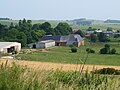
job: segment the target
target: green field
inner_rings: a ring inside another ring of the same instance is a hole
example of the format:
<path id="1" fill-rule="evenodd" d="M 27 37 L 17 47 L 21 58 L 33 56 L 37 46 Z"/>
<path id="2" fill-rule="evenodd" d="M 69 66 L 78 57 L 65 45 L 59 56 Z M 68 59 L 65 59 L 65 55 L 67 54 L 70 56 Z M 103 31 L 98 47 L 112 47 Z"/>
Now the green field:
<path id="1" fill-rule="evenodd" d="M 46 21 L 50 23 L 52 27 L 58 26 L 56 25 L 60 22 L 67 22 L 72 28 L 84 30 L 88 29 L 89 27 L 93 27 L 93 28 L 106 30 L 108 27 L 112 27 L 113 29 L 118 30 L 120 29 L 120 24 L 112 23 L 114 24 L 109 23 L 105 23 L 97 21 L 93 21 L 95 22 L 91 25 L 77 25 L 71 22 L 63 20 L 32 20 L 32 24 L 41 23 L 47 22 Z M 11 21 L 12 22 L 15 24 L 13 25 L 18 24 L 18 20 L 0 20 L 0 23 L 6 25 L 10 25 Z"/>
<path id="2" fill-rule="evenodd" d="M 95 50 L 95 54 L 89 54 L 88 57 L 87 62 L 85 63 L 89 64 L 93 64 L 106 65 L 110 65 L 119 66 L 120 64 L 120 45 L 119 47 L 118 43 L 109 43 L 111 44 L 111 48 L 115 48 L 117 50 L 117 54 L 113 55 L 109 54 L 110 55 L 106 54 L 99 54 L 99 50 L 103 47 L 104 47 L 104 44 L 106 43 L 99 43 L 92 45 L 88 44 L 90 45 L 87 44 L 86 46 L 82 46 L 78 48 L 78 52 L 76 53 L 71 53 L 70 47 L 54 47 L 50 49 L 44 50 L 45 51 L 38 50 L 34 52 L 32 52 L 28 54 L 21 54 L 17 56 L 24 60 L 36 61 L 49 62 L 64 63 L 76 63 L 74 64 L 79 63 L 79 64 L 82 62 L 80 61 L 85 59 L 87 55 L 86 50 L 86 48 L 90 48 L 94 50 Z"/>
<path id="3" fill-rule="evenodd" d="M 60 21 L 54 20 L 32 20 L 32 24 L 36 24 L 40 23 L 49 22 L 52 26 L 53 27 L 58 26 L 56 25 L 60 22 L 64 22 L 61 20 L 62 21 L 58 20 Z M 12 21 L 14 25 L 18 24 L 19 20 L 0 20 L 0 23 L 4 25 L 8 25 L 9 26 Z"/>

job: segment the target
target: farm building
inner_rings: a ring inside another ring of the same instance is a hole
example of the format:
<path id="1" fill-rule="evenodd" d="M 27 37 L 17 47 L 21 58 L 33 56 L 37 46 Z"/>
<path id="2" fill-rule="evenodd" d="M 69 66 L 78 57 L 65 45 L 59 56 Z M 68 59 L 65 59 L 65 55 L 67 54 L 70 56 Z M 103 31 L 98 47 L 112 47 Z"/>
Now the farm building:
<path id="1" fill-rule="evenodd" d="M 13 53 L 11 52 L 15 51 L 19 52 L 21 49 L 21 43 L 15 42 L 0 42 L 0 52 L 7 53 Z"/>
<path id="2" fill-rule="evenodd" d="M 43 40 L 45 41 L 40 41 L 36 43 L 29 44 L 28 46 L 31 48 L 38 48 L 42 49 L 51 47 L 55 46 L 55 41 L 53 40 Z"/>
<path id="3" fill-rule="evenodd" d="M 69 34 L 71 35 L 61 36 L 45 36 L 41 38 L 41 41 L 46 40 L 54 40 L 55 41 L 55 45 L 58 46 L 62 46 L 73 45 L 78 46 L 76 47 L 83 46 L 84 45 L 84 41 L 82 37 L 80 35 L 76 34 Z"/>

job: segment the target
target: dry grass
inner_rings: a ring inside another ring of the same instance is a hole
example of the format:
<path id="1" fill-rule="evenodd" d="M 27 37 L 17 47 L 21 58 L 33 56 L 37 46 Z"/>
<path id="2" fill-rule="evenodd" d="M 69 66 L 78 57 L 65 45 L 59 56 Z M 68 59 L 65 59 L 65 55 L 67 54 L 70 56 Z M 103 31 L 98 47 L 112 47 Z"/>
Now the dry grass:
<path id="1" fill-rule="evenodd" d="M 70 64 L 56 63 L 44 62 L 30 61 L 16 60 L 8 60 L 8 64 L 11 64 L 12 62 L 16 62 L 15 63 L 20 65 L 27 66 L 29 68 L 40 70 L 53 70 L 51 69 L 55 70 L 58 69 L 64 71 L 79 71 L 82 65 L 80 64 Z M 114 66 L 100 65 L 84 65 L 84 71 L 89 70 L 87 71 L 91 71 L 94 69 L 92 68 L 96 69 L 109 68 L 107 67 L 112 68 L 119 69 L 120 71 L 120 66 Z M 0 64 L 3 63 L 7 62 L 6 61 L 6 59 L 1 59 L 0 62 Z"/>
<path id="2" fill-rule="evenodd" d="M 87 72 L 83 73 L 76 72 L 76 70 L 80 70 L 76 68 L 82 65 L 70 64 L 48 63 L 40 62 L 36 62 L 12 60 L 7 60 L 3 59 L 1 60 L 0 61 L 0 90 L 120 90 L 120 81 L 119 83 L 120 78 L 119 76 L 115 76 L 101 75 L 90 73 Z M 53 68 L 54 69 L 60 69 L 65 71 L 55 70 L 49 70 Z M 69 70 L 75 70 L 75 72 L 65 72 Z M 87 66 L 89 70 L 90 65 L 85 65 L 85 69 Z M 46 70 L 43 70 L 44 68 Z M 26 66 L 28 67 L 23 67 Z M 42 70 L 40 70 L 41 68 Z M 16 63 L 13 63 L 14 62 Z"/>

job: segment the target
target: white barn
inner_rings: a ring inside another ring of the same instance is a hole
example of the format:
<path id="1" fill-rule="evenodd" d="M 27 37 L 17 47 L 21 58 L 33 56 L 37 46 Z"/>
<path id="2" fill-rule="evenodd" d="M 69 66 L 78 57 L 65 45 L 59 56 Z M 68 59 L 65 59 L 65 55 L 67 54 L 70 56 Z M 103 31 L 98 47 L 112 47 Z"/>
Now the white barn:
<path id="1" fill-rule="evenodd" d="M 21 49 L 21 43 L 15 42 L 0 42 L 0 52 L 7 53 L 12 53 L 13 50 L 19 52 Z"/>
<path id="2" fill-rule="evenodd" d="M 38 48 L 36 49 L 40 48 L 38 49 L 43 49 L 55 46 L 55 41 L 53 40 L 47 40 L 43 41 L 40 41 L 36 43 L 29 44 L 28 46 L 31 48 Z"/>

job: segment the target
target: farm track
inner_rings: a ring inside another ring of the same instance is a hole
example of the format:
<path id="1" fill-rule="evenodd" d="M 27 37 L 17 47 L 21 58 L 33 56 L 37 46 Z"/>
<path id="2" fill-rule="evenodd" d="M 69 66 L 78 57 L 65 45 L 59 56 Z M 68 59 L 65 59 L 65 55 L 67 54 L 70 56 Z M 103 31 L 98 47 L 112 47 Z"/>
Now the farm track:
<path id="1" fill-rule="evenodd" d="M 80 71 L 80 69 L 82 65 L 80 64 L 68 64 L 58 63 L 44 62 L 30 61 L 16 60 L 8 60 L 8 65 L 11 65 L 12 62 L 14 62 L 19 65 L 26 66 L 29 68 L 33 69 L 37 70 L 35 69 L 40 70 L 53 70 L 51 69 L 55 70 L 58 69 L 64 71 Z M 92 71 L 94 67 L 94 69 L 109 68 L 107 67 L 112 68 L 119 69 L 120 71 L 120 66 L 114 66 L 100 65 L 84 65 L 84 69 L 82 70 L 87 71 L 85 70 Z M 4 63 L 5 64 L 7 60 L 5 59 L 0 59 L 0 64 Z"/>

